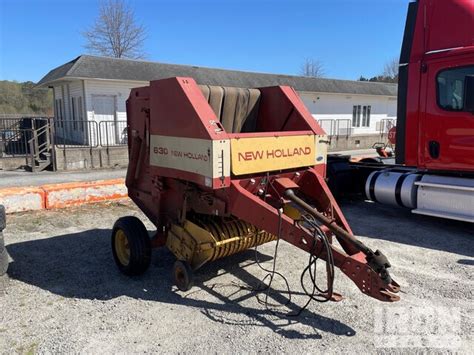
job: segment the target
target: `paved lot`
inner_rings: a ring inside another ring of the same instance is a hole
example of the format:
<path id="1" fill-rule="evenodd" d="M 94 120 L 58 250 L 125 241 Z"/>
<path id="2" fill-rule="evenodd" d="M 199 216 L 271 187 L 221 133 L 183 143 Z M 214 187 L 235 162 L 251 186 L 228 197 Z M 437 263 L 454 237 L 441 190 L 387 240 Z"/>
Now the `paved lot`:
<path id="1" fill-rule="evenodd" d="M 473 306 L 474 230 L 472 225 L 412 215 L 408 212 L 363 202 L 345 203 L 343 209 L 356 234 L 371 247 L 381 249 L 388 255 L 393 267 L 392 273 L 403 289 L 400 303 L 384 304 L 362 295 L 349 280 L 337 271 L 335 289 L 346 297 L 341 303 L 313 304 L 298 318 L 284 316 L 306 302 L 299 286 L 299 276 L 307 261 L 307 255 L 283 242 L 280 246 L 277 269 L 286 275 L 295 294 L 290 305 L 273 313 L 267 311 L 250 288 L 258 286 L 265 273 L 254 264 L 254 252 L 250 251 L 207 265 L 197 275 L 197 286 L 185 293 L 179 291 L 172 285 L 170 271 L 174 258 L 165 250 L 155 250 L 151 267 L 143 277 L 130 279 L 117 272 L 110 251 L 110 230 L 116 218 L 126 214 L 142 215 L 134 206 L 125 202 L 91 205 L 65 210 L 32 212 L 9 216 L 5 239 L 12 258 L 6 291 L 0 298 L 0 353 L 23 352 L 62 352 L 107 353 L 116 352 L 271 353 L 324 353 L 331 352 L 372 353 L 384 351 L 415 352 L 421 348 L 442 351 L 473 352 Z M 271 301 L 283 303 L 287 298 L 283 281 L 276 279 Z M 258 248 L 260 257 L 269 268 L 274 247 L 273 243 Z"/>

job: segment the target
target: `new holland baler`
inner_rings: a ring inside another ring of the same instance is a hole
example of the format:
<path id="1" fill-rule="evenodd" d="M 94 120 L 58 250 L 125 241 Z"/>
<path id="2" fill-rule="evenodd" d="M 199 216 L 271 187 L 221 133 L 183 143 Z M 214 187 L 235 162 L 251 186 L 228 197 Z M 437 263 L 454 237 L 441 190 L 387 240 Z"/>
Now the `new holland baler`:
<path id="1" fill-rule="evenodd" d="M 180 290 L 188 290 L 192 285 L 193 273 L 204 264 L 277 239 L 281 239 L 325 261 L 327 265 L 328 288 L 319 295 L 326 299 L 333 298 L 332 285 L 334 267 L 339 268 L 363 293 L 382 301 L 397 301 L 399 287 L 389 274 L 390 263 L 380 251 L 374 251 L 356 239 L 327 186 L 325 180 L 327 137 L 292 88 L 281 86 L 252 89 L 199 85 L 191 78 L 179 77 L 152 81 L 149 86 L 133 89 L 127 102 L 129 163 L 126 179 L 129 195 L 156 227 L 156 233 L 150 238 L 142 222 L 134 217 L 123 217 L 115 223 L 112 234 L 113 254 L 119 269 L 125 274 L 134 275 L 142 273 L 149 267 L 151 248 L 166 247 L 178 258 L 173 269 L 173 279 Z"/>

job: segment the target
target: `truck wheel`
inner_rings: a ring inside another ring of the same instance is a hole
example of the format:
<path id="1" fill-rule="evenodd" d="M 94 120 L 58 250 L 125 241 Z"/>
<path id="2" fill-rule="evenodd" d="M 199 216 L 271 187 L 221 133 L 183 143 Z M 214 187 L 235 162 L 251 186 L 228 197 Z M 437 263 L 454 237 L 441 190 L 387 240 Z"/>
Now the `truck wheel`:
<path id="1" fill-rule="evenodd" d="M 8 254 L 4 244 L 3 232 L 1 230 L 0 233 L 0 277 L 1 277 L 6 274 L 8 267 L 9 260 L 8 259 Z"/>
<path id="2" fill-rule="evenodd" d="M 9 260 L 8 259 L 8 254 L 5 248 L 3 248 L 0 252 L 0 277 L 1 277 L 7 273 Z M 1 235 L 1 231 L 0 234 Z M 1 236 L 0 237 L 1 239 Z"/>
<path id="3" fill-rule="evenodd" d="M 151 242 L 147 231 L 144 225 L 137 217 L 130 216 L 120 218 L 116 221 L 113 228 L 111 242 L 114 259 L 120 271 L 125 274 L 131 276 L 143 274 L 149 266 L 151 261 Z"/>
<path id="4" fill-rule="evenodd" d="M 0 231 L 0 253 L 5 249 L 4 242 L 3 233 L 4 232 Z"/>
<path id="5" fill-rule="evenodd" d="M 8 259 L 8 254 L 4 244 L 3 230 L 5 229 L 6 225 L 6 220 L 5 209 L 3 205 L 0 205 L 0 278 L 1 278 L 6 274 L 8 267 L 9 260 Z"/>
<path id="6" fill-rule="evenodd" d="M 187 291 L 193 287 L 194 282 L 193 272 L 189 263 L 185 261 L 178 260 L 174 263 L 173 270 L 173 278 L 175 283 L 179 290 L 183 291 Z"/>
<path id="7" fill-rule="evenodd" d="M 2 232 L 6 227 L 6 216 L 5 207 L 2 205 L 0 205 L 0 232 Z"/>

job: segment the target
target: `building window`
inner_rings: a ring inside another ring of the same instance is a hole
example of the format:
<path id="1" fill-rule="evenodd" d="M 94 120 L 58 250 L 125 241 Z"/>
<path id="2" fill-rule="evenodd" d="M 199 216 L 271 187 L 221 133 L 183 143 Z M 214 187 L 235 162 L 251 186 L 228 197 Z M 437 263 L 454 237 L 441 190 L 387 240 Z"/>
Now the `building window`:
<path id="1" fill-rule="evenodd" d="M 85 130 L 85 124 L 83 116 L 83 111 L 82 98 L 81 96 L 77 98 L 77 110 L 78 114 L 77 115 L 79 123 L 79 126 L 82 132 L 86 131 Z"/>
<path id="2" fill-rule="evenodd" d="M 353 107 L 353 111 L 352 126 L 355 127 L 360 127 L 361 113 L 361 106 L 359 105 L 354 105 Z"/>
<path id="3" fill-rule="evenodd" d="M 371 105 L 367 106 L 367 117 L 366 121 L 367 127 L 370 127 L 370 122 L 371 110 L 371 106 L 369 106 Z"/>
<path id="4" fill-rule="evenodd" d="M 363 114 L 362 123 L 362 127 L 370 127 L 370 122 L 371 106 L 363 106 Z"/>
<path id="5" fill-rule="evenodd" d="M 450 111 L 464 111 L 464 87 L 465 77 L 468 76 L 474 75 L 474 66 L 444 70 L 437 75 L 437 88 L 438 104 L 442 109 Z"/>
<path id="6" fill-rule="evenodd" d="M 77 130 L 77 113 L 76 98 L 74 97 L 72 97 L 71 99 L 72 111 L 73 130 Z"/>
<path id="7" fill-rule="evenodd" d="M 57 120 L 59 124 L 59 127 L 63 128 L 63 112 L 62 99 L 56 99 L 55 102 L 55 111 L 56 109 L 55 117 Z"/>
<path id="8" fill-rule="evenodd" d="M 360 106 L 362 105 L 354 105 L 353 108 L 352 126 L 355 127 L 370 127 L 370 123 L 371 107 L 370 105 Z M 361 115 L 362 117 L 362 122 L 361 119 Z"/>

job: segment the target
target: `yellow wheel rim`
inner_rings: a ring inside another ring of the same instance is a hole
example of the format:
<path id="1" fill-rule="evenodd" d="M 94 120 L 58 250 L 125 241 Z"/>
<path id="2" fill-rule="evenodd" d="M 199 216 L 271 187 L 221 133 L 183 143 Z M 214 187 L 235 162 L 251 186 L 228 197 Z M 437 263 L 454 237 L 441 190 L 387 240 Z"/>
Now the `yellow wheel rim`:
<path id="1" fill-rule="evenodd" d="M 129 263 L 130 259 L 130 250 L 128 242 L 128 240 L 124 231 L 120 229 L 119 228 L 116 232 L 115 237 L 115 249 L 117 257 L 122 265 L 126 267 Z"/>

